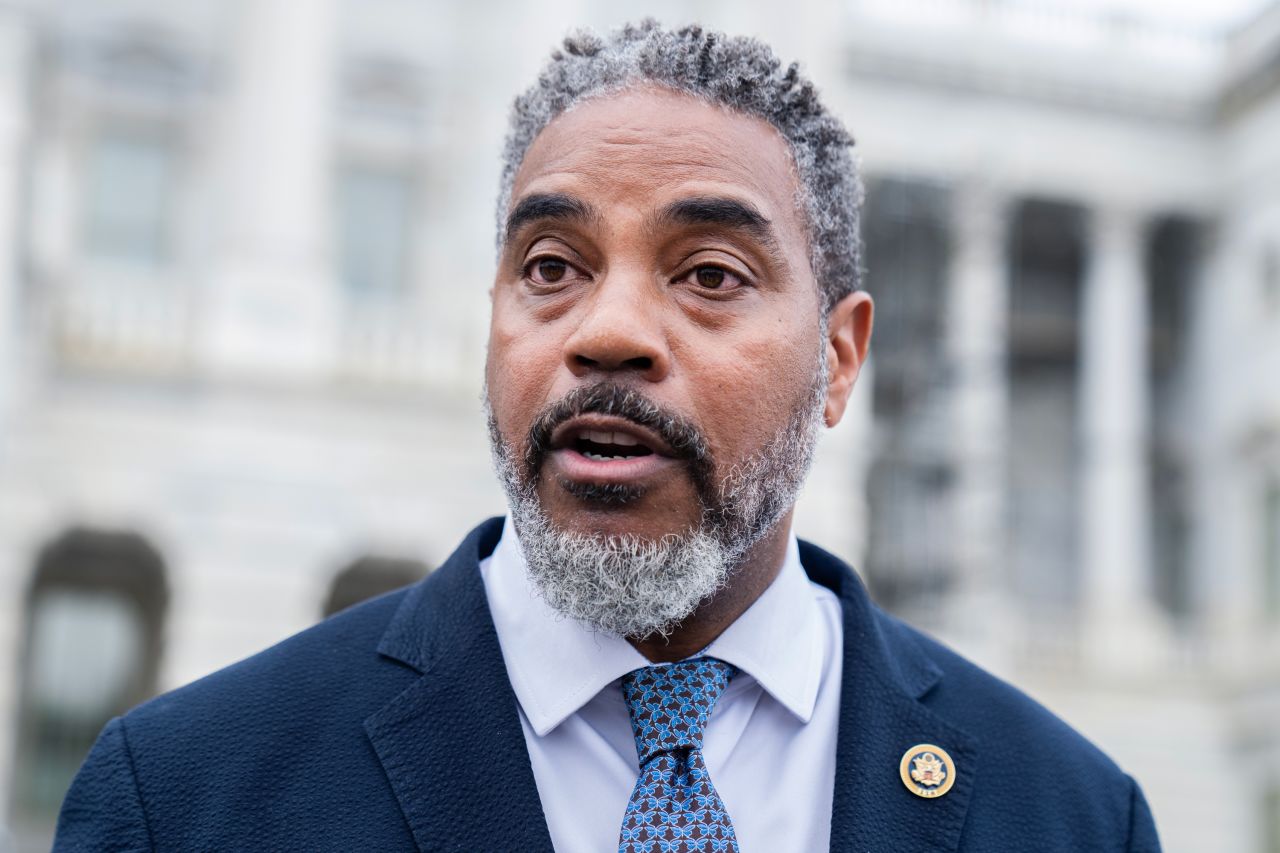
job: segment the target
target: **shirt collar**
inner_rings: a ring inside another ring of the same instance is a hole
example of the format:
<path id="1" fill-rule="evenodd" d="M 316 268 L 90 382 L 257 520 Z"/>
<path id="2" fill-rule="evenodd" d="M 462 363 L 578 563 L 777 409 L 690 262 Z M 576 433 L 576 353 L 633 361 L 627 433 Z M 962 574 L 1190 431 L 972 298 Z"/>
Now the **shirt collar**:
<path id="1" fill-rule="evenodd" d="M 732 664 L 756 679 L 769 694 L 802 722 L 807 723 L 813 715 L 823 670 L 821 623 L 822 618 L 813 587 L 800 562 L 797 540 L 792 533 L 789 538 L 786 554 L 779 574 L 758 599 L 703 652 Z"/>
<path id="2" fill-rule="evenodd" d="M 482 566 L 487 596 L 513 690 L 534 732 L 541 737 L 550 732 L 613 682 L 650 662 L 621 637 L 599 632 L 552 610 L 533 589 L 515 530 L 508 517 L 498 546 Z M 808 722 L 815 707 L 821 672 L 820 614 L 810 584 L 800 563 L 797 542 L 792 534 L 779 575 L 763 594 L 703 652 L 730 663 L 757 680 L 764 690 L 803 722 Z"/>

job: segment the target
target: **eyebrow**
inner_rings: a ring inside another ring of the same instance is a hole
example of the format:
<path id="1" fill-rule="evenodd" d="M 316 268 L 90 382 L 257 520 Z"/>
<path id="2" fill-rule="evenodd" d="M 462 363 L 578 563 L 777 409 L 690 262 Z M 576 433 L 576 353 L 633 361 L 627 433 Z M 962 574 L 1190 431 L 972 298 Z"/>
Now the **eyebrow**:
<path id="1" fill-rule="evenodd" d="M 728 197 L 708 196 L 681 199 L 671 203 L 661 210 L 656 219 L 657 223 L 669 223 L 696 226 L 710 225 L 744 232 L 757 240 L 773 257 L 781 256 L 781 249 L 770 220 L 754 206 L 747 202 Z"/>
<path id="2" fill-rule="evenodd" d="M 570 195 L 563 193 L 542 193 L 527 196 L 521 199 L 510 212 L 506 221 L 504 242 L 508 242 L 523 228 L 533 222 L 544 220 L 575 221 L 585 221 L 599 218 L 597 212 L 588 204 Z"/>

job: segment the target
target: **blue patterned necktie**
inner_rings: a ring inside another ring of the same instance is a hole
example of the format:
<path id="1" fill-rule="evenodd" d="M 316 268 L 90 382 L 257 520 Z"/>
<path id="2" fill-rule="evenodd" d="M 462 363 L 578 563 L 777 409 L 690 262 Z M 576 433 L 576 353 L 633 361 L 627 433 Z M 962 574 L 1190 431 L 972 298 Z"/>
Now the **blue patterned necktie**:
<path id="1" fill-rule="evenodd" d="M 737 670 L 732 665 L 705 657 L 663 666 L 651 666 L 631 672 L 622 679 L 622 690 L 629 709 L 641 770 L 622 822 L 618 853 L 738 853 L 739 849 L 733 826 L 723 802 L 712 784 L 702 753 L 703 732 L 713 706 Z"/>

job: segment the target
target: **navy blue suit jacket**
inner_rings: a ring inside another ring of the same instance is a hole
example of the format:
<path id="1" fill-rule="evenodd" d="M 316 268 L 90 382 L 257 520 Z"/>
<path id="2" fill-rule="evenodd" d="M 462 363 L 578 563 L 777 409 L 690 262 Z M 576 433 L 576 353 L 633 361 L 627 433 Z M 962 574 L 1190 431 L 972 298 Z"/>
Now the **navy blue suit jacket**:
<path id="1" fill-rule="evenodd" d="M 496 518 L 475 529 L 441 568 L 417 585 L 352 608 L 254 657 L 145 704 L 107 724 L 64 801 L 54 849 L 69 851 L 409 850 L 496 853 L 552 850 L 518 716 L 478 568 L 501 534 Z M 832 812 L 832 851 L 931 853 L 947 851 L 1156 851 L 1159 841 L 1139 787 L 1103 754 L 1032 700 L 874 607 L 854 573 L 835 557 L 802 542 L 801 560 L 811 579 L 835 591 L 843 605 L 844 659 L 834 801 L 811 806 Z M 904 750 L 920 743 L 938 744 L 951 754 L 957 767 L 955 786 L 942 797 L 923 799 L 908 792 L 898 774 Z"/>

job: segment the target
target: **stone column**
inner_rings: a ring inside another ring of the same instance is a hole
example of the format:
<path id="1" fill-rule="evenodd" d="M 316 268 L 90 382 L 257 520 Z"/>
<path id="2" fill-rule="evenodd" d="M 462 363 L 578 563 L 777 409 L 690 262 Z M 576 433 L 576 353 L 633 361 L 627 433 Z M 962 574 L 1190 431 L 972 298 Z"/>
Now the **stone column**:
<path id="1" fill-rule="evenodd" d="M 1080 590 L 1082 646 L 1086 662 L 1099 670 L 1128 671 L 1148 665 L 1160 651 L 1158 620 L 1151 581 L 1149 476 L 1147 458 L 1149 396 L 1147 284 L 1145 266 L 1145 220 L 1135 211 L 1109 207 L 1094 211 L 1089 222 L 1080 329 L 1080 415 L 1081 509 Z"/>
<path id="2" fill-rule="evenodd" d="M 1241 373 L 1241 366 L 1256 360 L 1249 337 L 1238 333 L 1248 327 L 1256 301 L 1240 298 L 1240 287 L 1251 287 L 1256 280 L 1256 236 L 1250 229 L 1254 210 L 1226 210 L 1213 225 L 1205 245 L 1204 263 L 1190 306 L 1192 385 L 1196 390 L 1196 441 L 1189 444 L 1192 480 L 1190 512 L 1193 518 L 1191 567 L 1196 615 L 1214 673 L 1246 679 L 1257 658 L 1260 566 L 1258 482 L 1262 469 L 1256 455 L 1240 451 L 1240 393 L 1250 382 L 1250 372 Z"/>
<path id="3" fill-rule="evenodd" d="M 1009 199 L 994 188 L 979 182 L 964 182 L 956 188 L 953 204 L 951 258 L 947 288 L 946 343 L 950 373 L 950 412 L 954 482 L 951 504 L 957 583 L 950 601 L 949 636 L 967 652 L 997 670 L 1007 664 L 1011 643 L 1012 612 L 1007 603 L 1005 504 L 1007 473 L 1008 378 L 1007 359 L 1009 284 L 1007 246 Z"/>
<path id="4" fill-rule="evenodd" d="M 333 355 L 338 308 L 330 261 L 332 121 L 336 72 L 338 11 L 335 0 L 257 0 L 237 7 L 241 14 L 229 75 L 229 92 L 218 124 L 224 156 L 217 166 L 222 237 L 202 323 L 202 361 L 214 373 L 261 379 L 295 379 L 328 373 Z"/>

